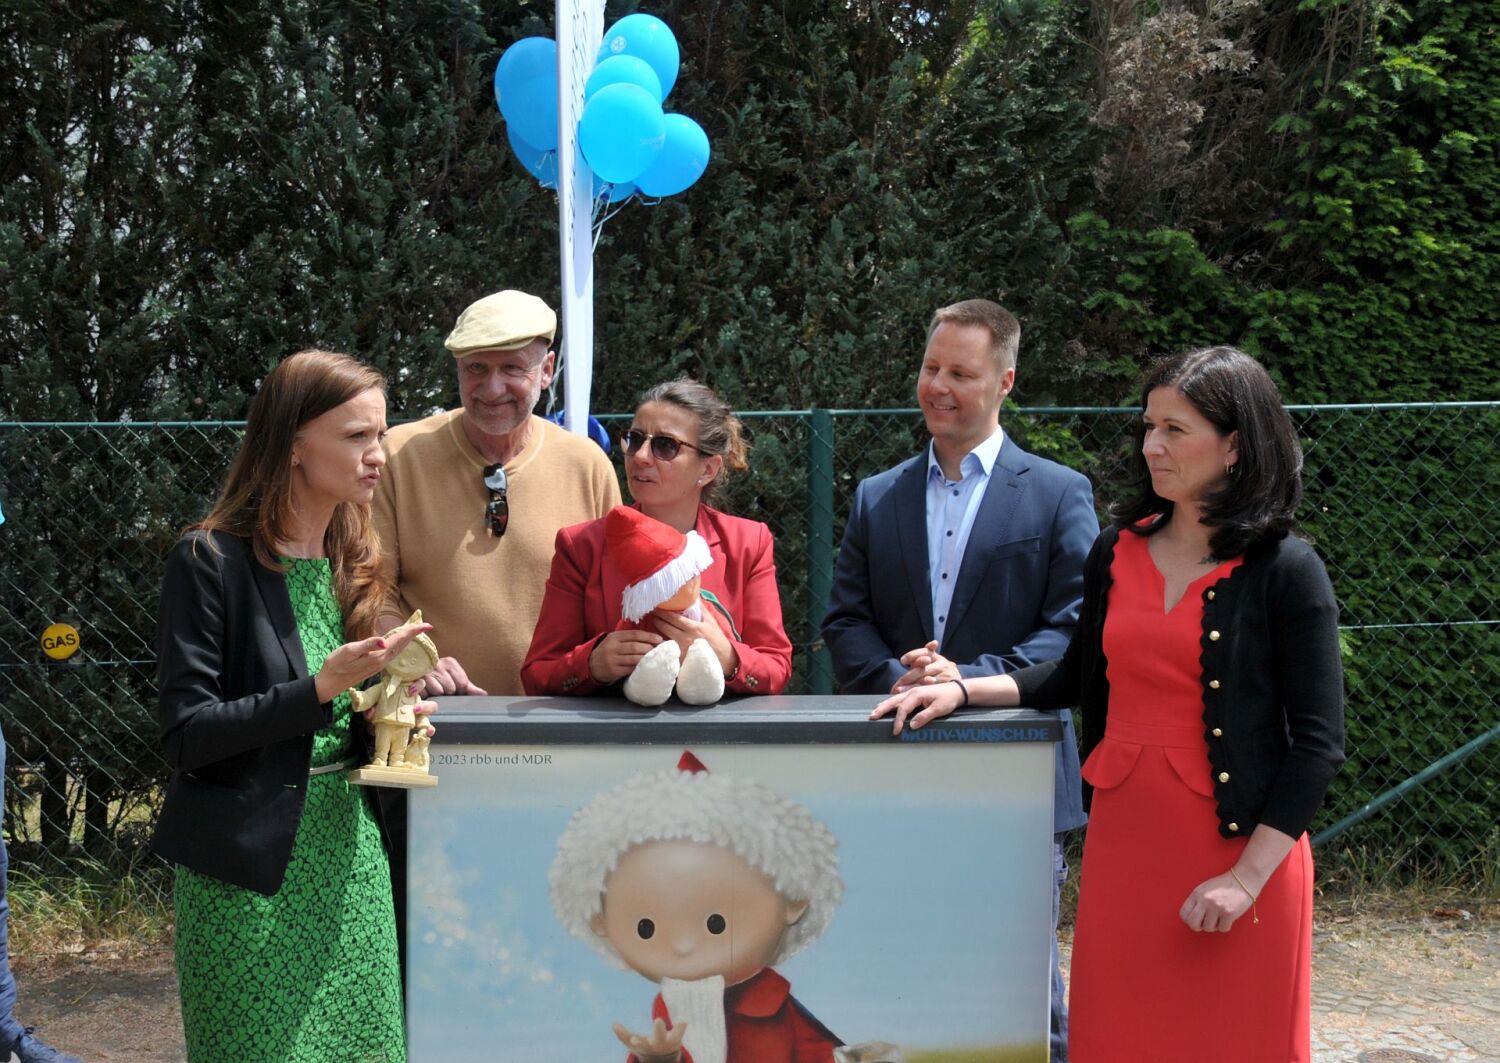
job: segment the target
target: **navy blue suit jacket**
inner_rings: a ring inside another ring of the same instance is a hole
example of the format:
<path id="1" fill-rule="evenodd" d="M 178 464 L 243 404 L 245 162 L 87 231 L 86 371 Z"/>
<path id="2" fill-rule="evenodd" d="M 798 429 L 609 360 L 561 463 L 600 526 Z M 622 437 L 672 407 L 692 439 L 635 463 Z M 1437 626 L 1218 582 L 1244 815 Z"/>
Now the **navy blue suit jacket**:
<path id="1" fill-rule="evenodd" d="M 1025 452 L 1007 435 L 979 506 L 959 570 L 941 651 L 965 677 L 995 674 L 1062 657 L 1077 622 L 1082 594 L 1084 560 L 1099 530 L 1090 484 L 1082 474 Z M 927 452 L 859 484 L 835 568 L 829 611 L 821 630 L 843 692 L 885 695 L 906 671 L 898 657 L 931 641 L 934 632 L 928 564 L 926 508 Z M 1070 830 L 1084 823 L 1076 739 L 1070 713 L 1063 712 L 1064 736 L 1056 748 L 1055 831 Z"/>

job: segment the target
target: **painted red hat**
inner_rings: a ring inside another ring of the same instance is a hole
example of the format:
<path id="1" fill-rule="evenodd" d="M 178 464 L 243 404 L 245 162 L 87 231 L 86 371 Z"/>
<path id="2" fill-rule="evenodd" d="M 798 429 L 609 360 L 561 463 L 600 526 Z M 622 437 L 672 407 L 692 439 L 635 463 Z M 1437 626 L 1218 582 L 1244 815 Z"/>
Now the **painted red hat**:
<path id="1" fill-rule="evenodd" d="M 634 623 L 669 599 L 690 580 L 712 566 L 712 556 L 706 543 L 696 531 L 681 532 L 629 506 L 616 506 L 605 516 L 605 542 L 607 556 L 626 582 L 622 603 L 622 616 Z"/>

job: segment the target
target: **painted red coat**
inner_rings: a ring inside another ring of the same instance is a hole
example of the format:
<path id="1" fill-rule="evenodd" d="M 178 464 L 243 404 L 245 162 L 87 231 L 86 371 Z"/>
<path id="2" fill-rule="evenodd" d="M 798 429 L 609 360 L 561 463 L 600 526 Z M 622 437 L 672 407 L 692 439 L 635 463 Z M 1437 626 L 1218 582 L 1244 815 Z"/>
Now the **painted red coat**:
<path id="1" fill-rule="evenodd" d="M 805 1010 L 790 994 L 790 983 L 772 968 L 766 968 L 749 980 L 725 993 L 726 1013 L 727 1063 L 832 1063 L 834 1047 L 844 1044 Z M 662 1019 L 670 1030 L 672 1022 L 662 998 L 658 993 L 652 1007 L 652 1019 Z M 693 1063 L 691 1053 L 683 1050 L 681 1063 Z M 637 1063 L 635 1055 L 630 1055 L 627 1063 Z"/>
<path id="2" fill-rule="evenodd" d="M 613 565 L 606 564 L 604 519 L 563 528 L 556 535 L 555 550 L 541 611 L 520 676 L 527 695 L 582 695 L 601 689 L 588 670 L 588 658 L 599 639 L 619 626 L 624 581 Z M 740 661 L 737 675 L 726 683 L 727 694 L 780 694 L 790 679 L 792 647 L 783 627 L 770 530 L 765 524 L 725 514 L 706 506 L 700 506 L 695 529 L 708 545 L 714 563 L 701 577 L 701 589 L 712 593 L 730 613 L 739 637 L 728 631 Z M 704 603 L 708 615 L 718 612 Z"/>

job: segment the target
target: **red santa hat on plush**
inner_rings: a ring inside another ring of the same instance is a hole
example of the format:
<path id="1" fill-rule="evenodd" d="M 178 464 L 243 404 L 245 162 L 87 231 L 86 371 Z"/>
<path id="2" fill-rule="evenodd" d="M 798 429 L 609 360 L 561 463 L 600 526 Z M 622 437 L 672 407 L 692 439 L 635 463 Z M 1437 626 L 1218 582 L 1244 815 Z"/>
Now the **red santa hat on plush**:
<path id="1" fill-rule="evenodd" d="M 684 533 L 633 508 L 621 505 L 611 509 L 605 518 L 605 552 L 626 583 L 622 604 L 622 616 L 632 623 L 637 622 L 712 565 L 713 559 L 707 544 L 694 529 Z"/>
<path id="2" fill-rule="evenodd" d="M 592 921 L 601 913 L 606 882 L 624 854 L 647 842 L 685 840 L 720 846 L 733 852 L 770 878 L 785 900 L 808 903 L 804 915 L 786 931 L 774 963 L 780 963 L 822 936 L 843 897 L 844 887 L 838 865 L 836 836 L 805 807 L 754 781 L 721 773 L 711 773 L 692 752 L 684 752 L 676 768 L 640 774 L 595 798 L 575 813 L 560 839 L 549 877 L 551 902 L 558 919 L 571 934 L 591 945 L 615 966 L 625 966 L 607 939 L 593 932 Z"/>

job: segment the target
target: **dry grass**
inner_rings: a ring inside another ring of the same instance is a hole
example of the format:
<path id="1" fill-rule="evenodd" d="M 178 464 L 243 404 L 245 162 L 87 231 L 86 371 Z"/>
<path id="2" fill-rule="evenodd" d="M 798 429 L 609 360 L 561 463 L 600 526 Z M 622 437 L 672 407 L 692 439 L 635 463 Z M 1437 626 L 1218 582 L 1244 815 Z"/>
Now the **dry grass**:
<path id="1" fill-rule="evenodd" d="M 1474 898 L 1468 890 L 1403 888 L 1348 896 L 1320 898 L 1315 915 L 1315 941 L 1322 976 L 1353 986 L 1369 980 L 1398 983 L 1413 976 L 1428 982 L 1464 982 L 1477 991 L 1500 997 L 1500 898 Z"/>
<path id="2" fill-rule="evenodd" d="M 130 957 L 169 945 L 173 918 L 168 894 L 160 880 L 140 875 L 123 877 L 81 874 L 71 867 L 66 874 L 46 875 L 27 870 L 14 872 L 9 879 L 10 947 L 14 954 L 25 957 L 52 957 L 89 953 Z"/>

